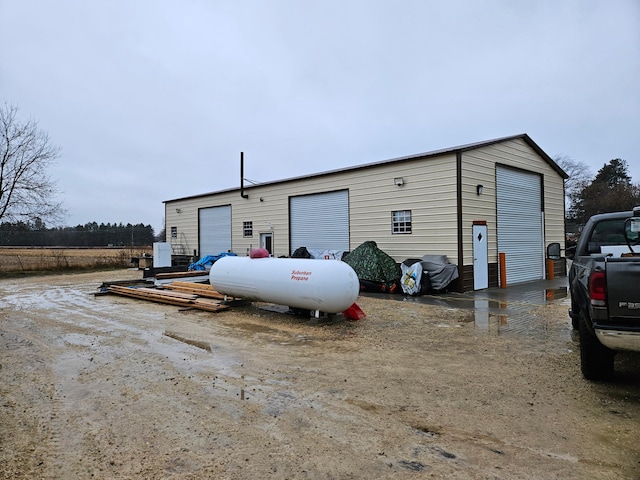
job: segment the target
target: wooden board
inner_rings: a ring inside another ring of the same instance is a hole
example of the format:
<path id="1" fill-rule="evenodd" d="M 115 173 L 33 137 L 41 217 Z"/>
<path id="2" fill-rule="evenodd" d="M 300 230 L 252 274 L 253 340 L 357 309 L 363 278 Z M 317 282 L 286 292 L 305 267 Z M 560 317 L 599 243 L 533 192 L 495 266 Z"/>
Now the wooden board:
<path id="1" fill-rule="evenodd" d="M 161 303 L 179 306 L 186 308 L 191 308 L 213 312 L 217 312 L 228 308 L 228 306 L 208 298 L 202 298 L 198 295 L 192 293 L 142 287 L 137 288 L 118 285 L 112 285 L 107 288 L 107 292 L 128 297 Z"/>
<path id="2" fill-rule="evenodd" d="M 225 300 L 225 295 L 215 291 L 211 285 L 193 284 L 186 282 L 173 282 L 162 286 L 164 290 L 168 290 L 195 294 L 202 297 L 213 298 L 221 300 Z"/>
<path id="3" fill-rule="evenodd" d="M 158 279 L 185 278 L 203 276 L 208 276 L 210 272 L 206 271 L 190 271 L 186 272 L 177 272 L 159 273 L 154 276 Z"/>

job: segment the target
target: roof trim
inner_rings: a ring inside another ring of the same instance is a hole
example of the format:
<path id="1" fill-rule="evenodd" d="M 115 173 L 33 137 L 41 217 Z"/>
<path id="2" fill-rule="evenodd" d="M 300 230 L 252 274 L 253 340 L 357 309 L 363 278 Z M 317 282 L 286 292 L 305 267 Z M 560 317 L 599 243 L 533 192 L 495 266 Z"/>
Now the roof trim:
<path id="1" fill-rule="evenodd" d="M 416 154 L 363 164 L 320 172 L 312 174 L 271 181 L 261 183 L 251 186 L 245 186 L 244 190 L 248 191 L 256 187 L 290 182 L 304 179 L 313 178 L 362 169 L 393 163 L 397 163 L 422 158 L 428 158 L 453 153 L 461 153 L 489 146 L 507 141 L 521 139 L 526 143 L 552 167 L 564 180 L 570 176 L 530 138 L 527 133 L 515 135 L 452 147 Z M 163 203 L 199 198 L 222 193 L 240 191 L 240 187 L 235 187 L 163 201 Z"/>

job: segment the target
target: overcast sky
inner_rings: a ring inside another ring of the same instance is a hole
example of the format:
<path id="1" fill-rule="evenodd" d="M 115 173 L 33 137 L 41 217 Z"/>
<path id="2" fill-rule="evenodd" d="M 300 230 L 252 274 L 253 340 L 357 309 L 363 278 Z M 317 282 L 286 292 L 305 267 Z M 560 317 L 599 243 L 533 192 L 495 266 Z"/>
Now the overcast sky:
<path id="1" fill-rule="evenodd" d="M 239 186 L 239 152 L 245 151 L 245 177 L 256 182 L 270 181 L 425 152 L 527 132 L 550 157 L 564 155 L 588 164 L 593 174 L 613 157 L 627 160 L 634 183 L 640 183 L 640 0 L 447 0 L 335 0 L 311 1 L 281 0 L 75 0 L 0 0 L 0 102 L 17 106 L 22 119 L 34 118 L 62 153 L 50 175 L 57 180 L 68 215 L 65 225 L 83 224 L 90 221 L 151 224 L 158 231 L 162 226 L 165 200 Z"/>

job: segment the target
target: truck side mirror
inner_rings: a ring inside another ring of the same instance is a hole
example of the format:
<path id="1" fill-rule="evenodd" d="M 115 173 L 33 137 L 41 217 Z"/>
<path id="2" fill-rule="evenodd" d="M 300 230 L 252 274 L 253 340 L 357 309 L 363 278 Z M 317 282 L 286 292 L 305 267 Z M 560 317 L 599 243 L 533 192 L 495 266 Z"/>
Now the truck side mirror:
<path id="1" fill-rule="evenodd" d="M 624 235 L 626 243 L 632 256 L 638 255 L 638 252 L 635 252 L 632 245 L 638 245 L 640 242 L 640 208 L 636 206 L 633 210 L 633 216 L 626 219 L 624 223 Z"/>
<path id="2" fill-rule="evenodd" d="M 556 242 L 552 243 L 550 243 L 547 247 L 547 258 L 556 260 L 561 258 L 561 252 L 560 243 Z"/>

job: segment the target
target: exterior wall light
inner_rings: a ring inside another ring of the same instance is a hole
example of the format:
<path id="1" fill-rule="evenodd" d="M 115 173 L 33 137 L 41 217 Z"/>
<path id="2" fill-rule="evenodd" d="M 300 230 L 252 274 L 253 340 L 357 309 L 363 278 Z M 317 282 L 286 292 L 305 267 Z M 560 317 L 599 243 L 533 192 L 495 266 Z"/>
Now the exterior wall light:
<path id="1" fill-rule="evenodd" d="M 483 187 L 484 188 L 482 184 L 478 184 L 477 186 L 476 184 L 476 192 L 478 196 L 482 195 L 483 191 Z"/>
<path id="2" fill-rule="evenodd" d="M 180 214 L 182 211 L 180 208 L 176 208 L 176 213 Z"/>
<path id="3" fill-rule="evenodd" d="M 397 177 L 393 179 L 396 186 L 400 186 L 404 185 L 404 178 L 402 177 Z"/>

